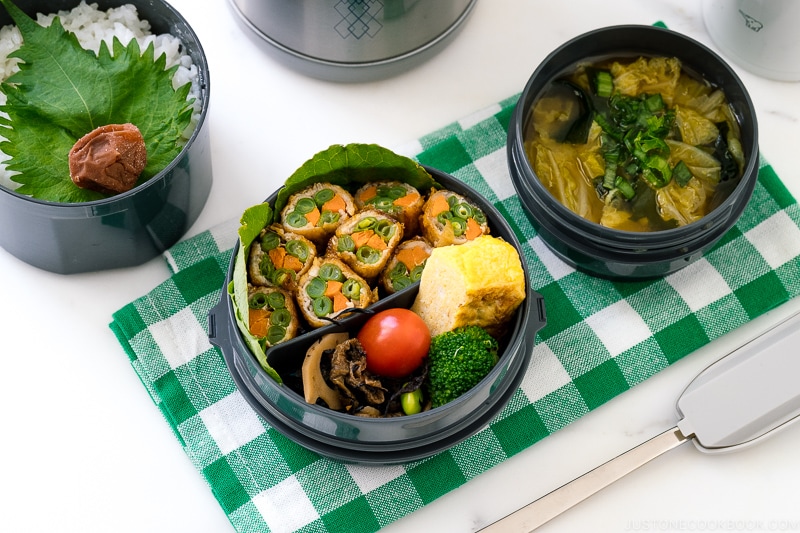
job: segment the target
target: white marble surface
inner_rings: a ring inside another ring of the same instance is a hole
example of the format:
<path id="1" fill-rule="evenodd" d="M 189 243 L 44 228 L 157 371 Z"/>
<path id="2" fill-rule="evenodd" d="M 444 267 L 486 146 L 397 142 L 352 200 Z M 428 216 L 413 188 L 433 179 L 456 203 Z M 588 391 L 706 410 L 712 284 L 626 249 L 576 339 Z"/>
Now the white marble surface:
<path id="1" fill-rule="evenodd" d="M 194 469 L 134 373 L 107 325 L 114 311 L 166 279 L 169 273 L 161 258 L 132 269 L 65 277 L 36 270 L 0 250 L 0 268 L 6 280 L 0 289 L 0 322 L 3 326 L 0 384 L 2 470 L 0 486 L 0 532 L 224 532 L 233 530 L 200 474 Z M 242 209 L 263 198 L 313 153 L 334 143 L 373 142 L 393 148 L 519 91 L 540 60 L 559 43 L 588 29 L 619 23 L 651 23 L 658 20 L 713 47 L 703 25 L 698 1 L 688 0 L 538 2 L 522 0 L 481 0 L 461 35 L 439 55 L 418 68 L 385 81 L 355 85 L 339 85 L 306 78 L 273 62 L 242 32 L 225 0 L 172 0 L 201 37 L 211 66 L 211 128 L 215 181 L 210 200 L 191 234 L 239 215 Z M 733 455 L 707 456 L 685 443 L 544 526 L 540 531 L 800 531 L 800 456 L 797 452 L 799 425 L 754 448 Z M 710 345 L 425 508 L 385 528 L 387 532 L 472 532 L 676 423 L 675 400 L 693 376 L 710 363 L 800 306 L 795 300 Z M 795 196 L 800 197 L 800 171 L 796 162 L 800 132 L 800 83 L 770 82 L 739 69 L 758 110 L 762 150 Z"/>

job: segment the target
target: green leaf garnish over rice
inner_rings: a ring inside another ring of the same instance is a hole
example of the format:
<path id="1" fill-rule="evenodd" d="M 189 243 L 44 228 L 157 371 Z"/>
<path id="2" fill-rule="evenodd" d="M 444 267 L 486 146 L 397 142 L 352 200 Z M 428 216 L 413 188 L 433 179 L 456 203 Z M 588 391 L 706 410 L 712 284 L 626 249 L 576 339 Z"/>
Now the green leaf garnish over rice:
<path id="1" fill-rule="evenodd" d="M 0 85 L 8 100 L 0 109 L 9 116 L 0 118 L 0 134 L 7 139 L 0 143 L 0 149 L 10 157 L 6 169 L 19 173 L 10 178 L 20 184 L 16 192 L 46 201 L 68 203 L 92 201 L 104 198 L 102 194 L 77 187 L 70 178 L 68 156 L 70 150 L 78 139 L 98 127 L 110 124 L 133 123 L 141 130 L 147 150 L 147 164 L 136 185 L 154 176 L 172 162 L 182 149 L 182 134 L 189 124 L 192 116 L 191 100 L 187 100 L 190 88 L 188 83 L 176 90 L 172 87 L 172 77 L 177 67 L 165 70 L 166 58 L 163 54 L 156 59 L 153 44 L 141 51 L 135 38 L 126 47 L 115 37 L 111 49 L 103 42 L 98 53 L 82 48 L 75 36 L 63 28 L 57 16 L 49 27 L 42 27 L 9 0 L 0 0 L 23 35 L 23 46 L 8 56 L 20 59 L 19 70 Z"/>

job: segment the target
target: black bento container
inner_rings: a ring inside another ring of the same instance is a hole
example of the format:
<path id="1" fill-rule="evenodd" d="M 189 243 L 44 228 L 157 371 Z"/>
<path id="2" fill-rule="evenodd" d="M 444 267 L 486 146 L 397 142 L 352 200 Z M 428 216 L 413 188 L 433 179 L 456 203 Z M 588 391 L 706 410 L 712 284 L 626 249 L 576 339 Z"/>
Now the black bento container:
<path id="1" fill-rule="evenodd" d="M 529 365 L 536 334 L 546 323 L 543 298 L 531 289 L 529 270 L 519 242 L 510 226 L 493 206 L 475 191 L 449 175 L 426 167 L 436 181 L 446 188 L 465 195 L 475 201 L 485 212 L 493 235 L 511 243 L 519 252 L 526 279 L 526 298 L 514 315 L 508 334 L 501 343 L 502 351 L 498 364 L 478 385 L 454 401 L 434 409 L 414 415 L 391 418 L 362 418 L 306 403 L 302 396 L 285 385 L 280 385 L 267 375 L 247 347 L 235 321 L 234 310 L 226 287 L 232 278 L 236 249 L 224 284 L 220 301 L 209 313 L 209 335 L 211 343 L 220 348 L 239 391 L 259 415 L 273 427 L 290 439 L 309 449 L 329 458 L 345 462 L 369 464 L 386 464 L 406 462 L 427 457 L 454 445 L 479 431 L 505 406 L 517 388 Z M 267 353 L 270 364 L 280 372 L 299 368 L 310 345 L 323 334 L 347 330 L 353 332 L 368 318 L 368 314 L 355 314 L 341 321 L 342 325 L 330 325 L 307 333 L 270 349 Z M 417 283 L 404 290 L 382 299 L 369 308 L 375 311 L 394 307 L 410 308 L 418 291 Z M 265 200 L 273 204 L 277 193 Z"/>
<path id="2" fill-rule="evenodd" d="M 509 126 L 507 152 L 511 178 L 530 219 L 542 239 L 557 256 L 572 266 L 590 274 L 612 279 L 642 279 L 663 276 L 679 270 L 698 259 L 716 243 L 737 221 L 750 199 L 757 180 L 759 164 L 758 131 L 755 109 L 744 85 L 732 68 L 714 52 L 700 43 L 674 31 L 652 26 L 625 25 L 603 28 L 583 34 L 567 42 L 548 55 L 532 74 L 519 99 Z M 549 82 L 563 73 L 577 62 L 612 56 L 640 55 L 678 57 L 684 66 L 723 90 L 739 121 L 746 164 L 741 180 L 727 199 L 700 220 L 679 228 L 647 233 L 638 233 L 607 228 L 583 218 L 569 210 L 554 198 L 538 179 L 525 153 L 523 136 L 529 117 L 530 108 Z"/>
<path id="3" fill-rule="evenodd" d="M 175 160 L 166 168 L 146 182 L 127 192 L 101 200 L 79 203 L 56 203 L 37 200 L 0 186 L 0 246 L 19 259 L 38 268 L 61 274 L 79 273 L 139 265 L 163 252 L 178 240 L 197 219 L 210 193 L 212 176 L 209 130 L 206 120 L 209 103 L 209 69 L 203 49 L 195 33 L 183 17 L 167 3 L 160 0 L 97 0 L 98 8 L 103 10 L 127 4 L 135 4 L 140 18 L 149 20 L 153 34 L 170 33 L 180 38 L 198 70 L 202 108 L 196 129 Z M 35 19 L 37 13 L 53 13 L 74 8 L 78 0 L 32 0 L 18 4 L 27 14 Z M 0 9 L 0 25 L 14 24 L 5 9 Z"/>

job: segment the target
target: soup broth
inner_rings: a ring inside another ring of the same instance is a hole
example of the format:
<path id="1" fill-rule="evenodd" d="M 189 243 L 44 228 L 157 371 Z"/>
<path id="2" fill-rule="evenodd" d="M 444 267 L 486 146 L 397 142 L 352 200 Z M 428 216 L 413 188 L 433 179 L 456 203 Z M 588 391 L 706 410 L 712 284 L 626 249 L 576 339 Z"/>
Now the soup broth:
<path id="1" fill-rule="evenodd" d="M 744 164 L 739 125 L 723 91 L 688 71 L 676 57 L 615 57 L 583 63 L 553 80 L 533 104 L 525 129 L 524 142 L 527 156 L 538 178 L 554 197 L 567 208 L 590 221 L 619 230 L 642 232 L 676 228 L 699 220 L 722 202 L 741 178 Z"/>

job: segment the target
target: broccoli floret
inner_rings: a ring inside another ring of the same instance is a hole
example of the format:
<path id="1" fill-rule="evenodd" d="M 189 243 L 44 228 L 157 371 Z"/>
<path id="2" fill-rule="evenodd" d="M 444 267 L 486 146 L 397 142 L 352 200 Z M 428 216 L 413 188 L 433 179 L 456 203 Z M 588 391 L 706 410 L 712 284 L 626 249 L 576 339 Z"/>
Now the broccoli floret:
<path id="1" fill-rule="evenodd" d="M 429 379 L 428 386 L 432 407 L 436 407 L 448 403 L 466 392 L 482 380 L 496 364 L 498 359 L 498 342 L 483 329 L 477 326 L 465 326 L 438 335 L 432 338 L 429 353 Z"/>

